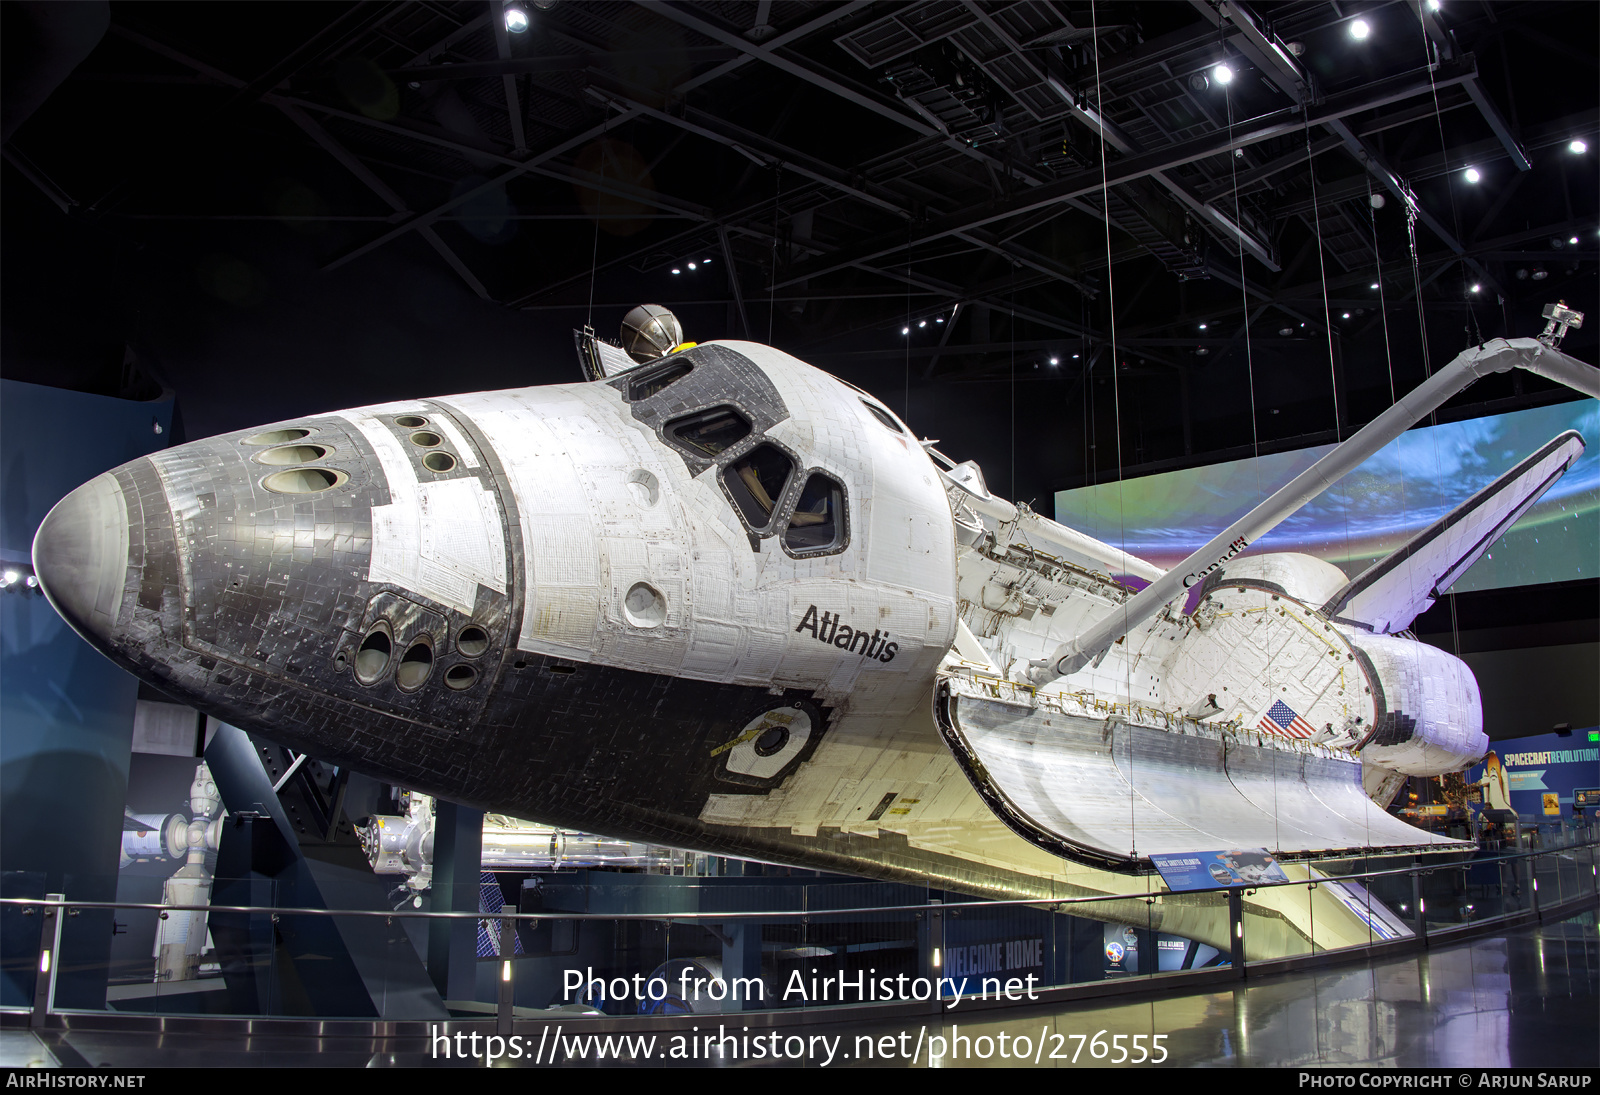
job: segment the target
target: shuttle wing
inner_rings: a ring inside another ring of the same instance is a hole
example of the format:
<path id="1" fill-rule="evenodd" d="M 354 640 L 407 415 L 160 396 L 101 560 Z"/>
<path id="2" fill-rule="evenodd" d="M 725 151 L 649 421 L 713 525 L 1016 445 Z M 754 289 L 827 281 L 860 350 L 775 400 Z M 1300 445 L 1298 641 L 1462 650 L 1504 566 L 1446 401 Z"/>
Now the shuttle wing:
<path id="1" fill-rule="evenodd" d="M 1442 594 L 1553 485 L 1584 452 L 1585 445 L 1579 433 L 1568 431 L 1556 437 L 1484 489 L 1417 534 L 1339 589 L 1321 609 L 1326 616 L 1385 634 L 1404 629 Z"/>

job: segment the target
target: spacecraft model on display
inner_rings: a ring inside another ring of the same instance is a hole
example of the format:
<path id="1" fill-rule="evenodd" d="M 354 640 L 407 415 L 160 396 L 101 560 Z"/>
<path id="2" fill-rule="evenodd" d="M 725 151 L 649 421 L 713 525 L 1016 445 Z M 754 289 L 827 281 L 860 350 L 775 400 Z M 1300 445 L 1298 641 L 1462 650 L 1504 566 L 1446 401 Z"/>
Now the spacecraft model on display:
<path id="1" fill-rule="evenodd" d="M 1555 305 L 1546 334 L 1471 348 L 1186 561 L 1167 572 L 990 493 L 977 466 L 947 459 L 872 396 L 773 347 L 735 340 L 686 345 L 670 312 L 636 310 L 626 352 L 579 333 L 586 382 L 426 399 L 314 415 L 162 450 L 97 477 L 56 505 L 37 532 L 34 566 L 53 605 L 95 647 L 156 688 L 219 719 L 337 765 L 479 808 L 629 840 L 1020 897 L 1117 892 L 1158 853 L 1264 847 L 1292 862 L 1375 850 L 1448 851 L 1461 846 L 1392 818 L 1382 807 L 1404 776 L 1459 770 L 1486 751 L 1476 682 L 1462 661 L 1399 634 L 1582 453 L 1583 439 L 1567 432 L 1355 579 L 1308 555 L 1245 553 L 1268 529 L 1478 376 L 1521 366 L 1598 396 L 1600 371 L 1559 352 L 1559 336 L 1582 317 Z M 1187 932 L 1176 908 L 1161 930 Z"/>

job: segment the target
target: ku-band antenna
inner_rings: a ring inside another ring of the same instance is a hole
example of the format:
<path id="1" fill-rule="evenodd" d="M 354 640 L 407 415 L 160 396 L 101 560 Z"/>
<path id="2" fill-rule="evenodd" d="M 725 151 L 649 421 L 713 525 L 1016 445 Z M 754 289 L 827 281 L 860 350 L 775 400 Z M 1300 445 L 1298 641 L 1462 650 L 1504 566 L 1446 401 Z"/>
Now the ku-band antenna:
<path id="1" fill-rule="evenodd" d="M 1558 348 L 1569 329 L 1581 328 L 1584 314 L 1568 307 L 1564 301 L 1544 305 L 1541 314 L 1548 322 L 1537 340 L 1554 349 Z"/>

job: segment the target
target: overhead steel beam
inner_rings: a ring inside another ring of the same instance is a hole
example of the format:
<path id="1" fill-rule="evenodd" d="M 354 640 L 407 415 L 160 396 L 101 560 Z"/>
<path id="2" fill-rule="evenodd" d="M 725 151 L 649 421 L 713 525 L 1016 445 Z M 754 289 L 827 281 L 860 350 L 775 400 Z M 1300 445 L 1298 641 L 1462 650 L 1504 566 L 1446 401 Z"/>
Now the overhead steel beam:
<path id="1" fill-rule="evenodd" d="M 681 84 L 675 89 L 675 93 L 682 94 L 719 78 L 745 65 L 794 42 L 802 39 L 835 22 L 870 6 L 870 0 L 850 0 L 796 27 L 778 34 L 751 48 L 746 48 L 749 43 L 738 46 L 741 55 Z"/>
<path id="2" fill-rule="evenodd" d="M 948 320 L 945 324 L 938 345 L 934 348 L 929 360 L 922 374 L 922 379 L 927 380 L 932 377 L 942 355 L 946 352 L 951 335 L 964 307 L 964 302 L 957 302 Z"/>
<path id="3" fill-rule="evenodd" d="M 366 185 L 398 214 L 407 211 L 407 203 L 359 160 L 296 106 L 273 95 L 267 95 L 264 99 L 276 106 L 320 146 Z M 245 81 L 183 54 L 179 51 L 125 28 L 118 28 L 123 37 L 188 67 L 214 81 L 237 88 L 245 88 Z M 492 300 L 484 285 L 435 231 L 428 227 L 423 235 L 426 240 L 481 299 Z"/>
<path id="4" fill-rule="evenodd" d="M 964 0 L 963 6 L 977 17 L 987 30 L 1010 51 L 1016 61 L 1052 90 L 1080 121 L 1105 137 L 1120 152 L 1131 155 L 1146 151 L 1139 143 L 1109 120 L 1079 101 L 1047 71 L 1036 63 L 1026 50 L 975 0 Z M 1235 244 L 1243 247 L 1275 273 L 1279 269 L 1270 244 L 1259 239 L 1226 213 L 1199 197 L 1185 184 L 1160 170 L 1149 176 L 1169 191 L 1178 201 L 1209 222 Z"/>
<path id="5" fill-rule="evenodd" d="M 519 152 L 526 152 L 526 142 L 515 73 L 504 73 L 501 77 L 507 108 L 507 113 L 514 146 Z M 508 29 L 503 15 L 504 7 L 502 0 L 487 0 L 498 58 L 502 61 L 509 60 L 511 55 Z"/>
<path id="6" fill-rule="evenodd" d="M 503 186 L 513 179 L 534 170 L 541 164 L 606 133 L 613 126 L 629 119 L 631 114 L 621 116 L 576 132 L 540 151 L 518 165 L 426 212 L 418 215 L 373 240 L 350 251 L 321 268 L 325 271 L 336 269 L 414 230 L 430 225 L 441 216 L 483 194 Z"/>
<path id="7" fill-rule="evenodd" d="M 649 11 L 667 18 L 697 33 L 733 47 L 780 70 L 907 128 L 921 136 L 935 139 L 964 156 L 1005 171 L 1031 184 L 1041 183 L 1038 177 L 995 158 L 950 135 L 931 115 L 924 117 L 906 113 L 887 100 L 777 52 L 782 36 L 758 47 L 740 35 L 717 25 L 669 0 L 635 0 Z"/>
<path id="8" fill-rule="evenodd" d="M 731 288 L 744 334 L 747 339 L 752 336 L 752 328 L 748 318 L 731 245 L 726 228 L 718 225 L 718 234 Z"/>
<path id="9" fill-rule="evenodd" d="M 1426 71 L 1408 73 L 1380 80 L 1306 108 L 1290 107 L 1244 122 L 1232 132 L 1215 132 L 1175 145 L 1128 157 L 1098 170 L 1083 171 L 972 211 L 930 221 L 906 236 L 898 232 L 884 234 L 862 244 L 794 267 L 776 288 L 901 251 L 907 247 L 967 231 L 1097 192 L 1103 187 L 1141 178 L 1221 153 L 1301 131 L 1308 124 L 1303 109 L 1309 114 L 1309 125 L 1325 124 L 1428 92 L 1434 87 L 1463 82 L 1476 71 L 1472 56 L 1467 55 L 1438 69 L 1431 81 Z"/>
<path id="10" fill-rule="evenodd" d="M 1224 0 L 1214 9 L 1204 0 L 1191 0 L 1192 5 L 1216 26 L 1225 19 L 1240 30 L 1237 46 L 1278 89 L 1299 102 L 1307 102 L 1312 82 L 1292 56 L 1261 28 L 1253 14 L 1239 2 Z M 1354 132 L 1341 116 L 1319 121 L 1340 139 L 1354 158 L 1405 206 L 1409 207 L 1420 221 L 1470 265 L 1483 281 L 1503 295 L 1503 291 L 1487 269 L 1465 256 L 1465 248 L 1450 229 L 1418 202 L 1410 187 L 1390 168 L 1376 148 Z M 1475 64 L 1470 75 L 1460 81 L 1472 95 L 1477 79 Z M 1429 90 L 1443 83 L 1436 81 Z"/>
<path id="11" fill-rule="evenodd" d="M 1472 79 L 1463 85 L 1465 90 L 1489 126 L 1506 150 L 1510 158 L 1519 171 L 1530 171 L 1532 164 L 1527 152 L 1513 133 L 1510 124 L 1501 113 L 1497 105 L 1489 98 L 1478 79 Z"/>
<path id="12" fill-rule="evenodd" d="M 672 62 L 719 60 L 741 55 L 726 46 L 685 47 L 675 50 L 622 50 L 601 54 L 596 53 L 564 54 L 516 58 L 506 57 L 498 60 L 406 67 L 388 70 L 387 75 L 400 80 L 426 82 L 467 80 L 498 76 L 578 71 L 607 64 L 627 63 Z"/>
<path id="13" fill-rule="evenodd" d="M 749 158 L 787 170 L 907 220 L 913 215 L 894 191 L 851 178 L 833 166 L 700 111 L 686 107 L 680 116 L 627 97 L 591 87 L 588 94 L 621 110 L 634 110 L 642 115 L 739 151 Z M 988 232 L 977 230 L 956 234 L 959 239 L 1055 278 L 1092 297 L 1098 291 L 1084 283 L 1079 275 L 1051 259 L 1016 244 L 996 239 Z"/>
<path id="14" fill-rule="evenodd" d="M 363 163 L 340 144 L 318 124 L 297 108 L 289 105 L 279 105 L 282 112 L 337 161 L 354 175 L 397 213 L 410 212 L 406 202 Z M 431 226 L 418 229 L 419 233 L 462 278 L 480 299 L 491 300 L 490 294 L 482 283 Z"/>

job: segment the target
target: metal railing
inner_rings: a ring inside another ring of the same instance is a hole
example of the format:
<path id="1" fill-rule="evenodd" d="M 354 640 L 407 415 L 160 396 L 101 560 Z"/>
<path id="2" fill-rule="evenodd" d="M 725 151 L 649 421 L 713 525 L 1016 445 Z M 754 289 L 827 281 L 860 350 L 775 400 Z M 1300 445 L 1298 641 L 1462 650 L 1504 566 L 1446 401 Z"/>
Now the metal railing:
<path id="1" fill-rule="evenodd" d="M 935 1007 L 955 994 L 1004 1002 L 1058 998 L 1075 987 L 1117 979 L 1125 990 L 1157 980 L 1170 989 L 1206 970 L 1212 980 L 1299 962 L 1429 946 L 1430 940 L 1539 917 L 1549 909 L 1600 900 L 1600 844 L 1591 825 L 1544 834 L 1544 849 L 1373 869 L 1359 861 L 1289 882 L 1170 893 L 1151 875 L 1144 889 L 1117 894 L 986 900 L 899 900 L 919 888 L 889 883 L 756 879 L 728 888 L 696 879 L 670 888 L 639 887 L 629 875 L 564 887 L 558 877 L 544 887 L 545 912 L 461 912 L 227 904 L 200 906 L 67 899 L 63 894 L 0 899 L 9 932 L 37 923 L 30 1024 L 43 1025 L 50 1014 L 126 1013 L 264 1018 L 306 1017 L 305 1002 L 287 999 L 279 986 L 285 966 L 340 935 L 354 966 L 325 963 L 331 977 L 357 978 L 370 1004 L 320 1018 L 444 1019 L 492 1012 L 500 1029 L 551 1006 L 613 1016 L 928 1003 Z M 78 918 L 149 920 L 203 910 L 228 954 L 194 981 L 158 983 L 134 960 L 103 955 L 70 926 Z M 406 922 L 444 933 L 476 921 L 477 953 L 497 981 L 496 1002 L 455 1000 L 415 1007 L 425 965 Z M 110 982 L 113 1000 L 86 1004 L 83 986 Z M 7 960 L 13 984 L 24 971 L 14 943 Z M 612 900 L 616 911 L 582 911 Z M 643 898 L 655 908 L 623 908 Z M 63 974 L 79 987 L 65 993 Z"/>

